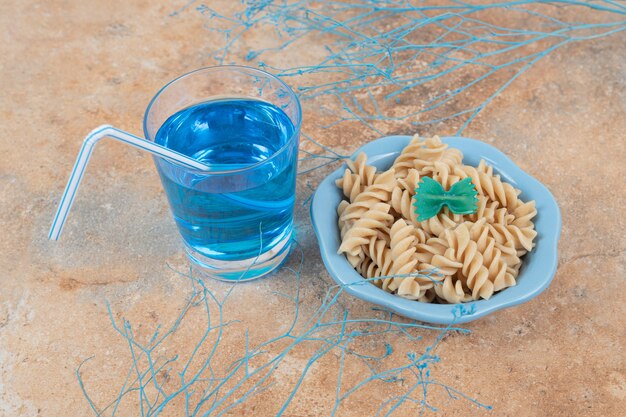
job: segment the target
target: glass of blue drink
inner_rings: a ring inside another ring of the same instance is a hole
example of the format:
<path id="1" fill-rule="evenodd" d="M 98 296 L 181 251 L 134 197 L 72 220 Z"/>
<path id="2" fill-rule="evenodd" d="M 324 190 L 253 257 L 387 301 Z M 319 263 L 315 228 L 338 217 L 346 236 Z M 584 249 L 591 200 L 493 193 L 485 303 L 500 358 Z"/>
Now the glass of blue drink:
<path id="1" fill-rule="evenodd" d="M 196 70 L 173 80 L 159 91 L 147 108 L 144 120 L 144 132 L 147 139 L 194 158 L 211 167 L 208 172 L 186 168 L 158 157 L 154 160 L 193 269 L 201 275 L 228 281 L 244 281 L 264 276 L 280 266 L 289 253 L 292 241 L 298 146 L 301 121 L 301 108 L 295 93 L 279 79 L 260 70 L 238 66 L 220 66 Z"/>

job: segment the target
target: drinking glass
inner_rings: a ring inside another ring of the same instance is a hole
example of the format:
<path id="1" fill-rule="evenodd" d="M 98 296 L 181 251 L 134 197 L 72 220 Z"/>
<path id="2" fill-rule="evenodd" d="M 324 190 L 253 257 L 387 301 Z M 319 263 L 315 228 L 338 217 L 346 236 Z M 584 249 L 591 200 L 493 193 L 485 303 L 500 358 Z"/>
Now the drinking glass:
<path id="1" fill-rule="evenodd" d="M 157 156 L 153 157 L 193 270 L 205 276 L 228 281 L 243 281 L 258 278 L 273 271 L 286 259 L 292 244 L 293 220 L 301 114 L 300 102 L 294 92 L 281 80 L 261 70 L 240 66 L 217 66 L 192 71 L 168 83 L 154 97 L 147 108 L 143 123 L 145 138 L 199 160 L 211 168 L 207 171 L 186 167 Z"/>

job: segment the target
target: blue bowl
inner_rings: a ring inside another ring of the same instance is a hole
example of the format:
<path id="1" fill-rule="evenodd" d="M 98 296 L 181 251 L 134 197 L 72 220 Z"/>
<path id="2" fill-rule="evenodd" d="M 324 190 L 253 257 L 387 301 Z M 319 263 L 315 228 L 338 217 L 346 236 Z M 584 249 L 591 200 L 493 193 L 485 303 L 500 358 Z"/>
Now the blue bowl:
<path id="1" fill-rule="evenodd" d="M 324 179 L 317 188 L 311 206 L 311 213 L 314 229 L 318 238 L 321 254 L 326 267 L 333 279 L 352 295 L 388 309 L 408 318 L 431 323 L 446 324 L 469 322 L 501 309 L 523 303 L 540 294 L 550 283 L 557 269 L 557 246 L 561 228 L 561 215 L 554 197 L 545 186 L 522 170 L 499 150 L 481 141 L 459 137 L 444 137 L 443 142 L 462 151 L 464 155 L 464 163 L 476 166 L 482 158 L 505 180 L 522 191 L 523 200 L 535 200 L 538 214 L 534 222 L 538 233 L 533 251 L 525 255 L 516 286 L 507 288 L 495 294 L 488 300 L 480 300 L 462 304 L 435 304 L 412 301 L 386 292 L 367 281 L 351 266 L 343 254 L 337 253 L 340 242 L 336 209 L 343 197 L 342 192 L 335 184 L 336 180 L 342 177 L 345 165 Z M 410 140 L 410 136 L 390 136 L 373 141 L 360 148 L 354 155 L 363 152 L 368 155 L 368 164 L 376 166 L 380 170 L 388 169 L 393 161 Z"/>

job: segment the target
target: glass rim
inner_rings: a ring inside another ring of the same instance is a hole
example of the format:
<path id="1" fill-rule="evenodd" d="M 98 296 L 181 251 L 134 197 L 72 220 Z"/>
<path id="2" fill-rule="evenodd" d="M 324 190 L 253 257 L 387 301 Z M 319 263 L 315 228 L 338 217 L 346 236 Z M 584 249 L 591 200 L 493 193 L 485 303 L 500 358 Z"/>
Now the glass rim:
<path id="1" fill-rule="evenodd" d="M 185 167 L 184 170 L 203 175 L 220 175 L 242 173 L 259 167 L 271 162 L 292 145 L 295 140 L 299 137 L 302 120 L 302 111 L 300 101 L 292 88 L 279 78 L 268 72 L 252 67 L 241 65 L 216 65 L 214 66 L 202 67 L 183 74 L 173 79 L 160 88 L 150 101 L 145 111 L 143 121 L 143 128 L 146 139 L 154 142 L 154 138 L 150 137 L 147 127 L 147 120 L 152 108 L 155 103 L 166 89 L 175 83 L 187 77 L 195 75 L 201 72 L 212 72 L 218 70 L 243 70 L 264 76 L 276 81 L 285 89 L 291 98 L 295 101 L 297 111 L 296 116 L 297 120 L 294 124 L 294 132 L 281 148 L 272 154 L 269 158 L 244 167 L 231 170 L 208 171 L 192 168 Z M 164 159 L 164 163 L 169 163 L 174 164 Z"/>

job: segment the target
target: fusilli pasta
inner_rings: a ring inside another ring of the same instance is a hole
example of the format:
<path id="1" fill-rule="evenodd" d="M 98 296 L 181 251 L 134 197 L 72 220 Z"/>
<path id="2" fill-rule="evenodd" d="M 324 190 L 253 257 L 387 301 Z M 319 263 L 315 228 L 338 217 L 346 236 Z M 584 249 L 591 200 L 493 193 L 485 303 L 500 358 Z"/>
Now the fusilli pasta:
<path id="1" fill-rule="evenodd" d="M 381 278 L 372 282 L 384 290 L 408 299 L 426 302 L 458 303 L 490 298 L 494 293 L 514 285 L 522 264 L 521 257 L 533 248 L 536 235 L 533 220 L 537 213 L 534 201 L 524 202 L 519 197 L 522 192 L 506 182 L 482 159 L 476 167 L 462 164 L 463 155 L 458 149 L 450 148 L 437 137 L 422 139 L 415 135 L 393 163 L 390 169 L 380 172 L 368 165 L 366 156 L 362 153 L 353 161 L 348 161 L 343 177 L 336 181 L 345 198 L 337 208 L 339 230 L 341 242 L 338 252 L 344 253 L 351 265 L 365 278 Z M 413 203 L 416 189 L 424 175 L 433 178 L 446 190 L 462 179 L 469 177 L 476 188 L 478 201 L 476 213 L 465 215 L 454 214 L 445 206 L 436 216 L 418 223 Z"/>

